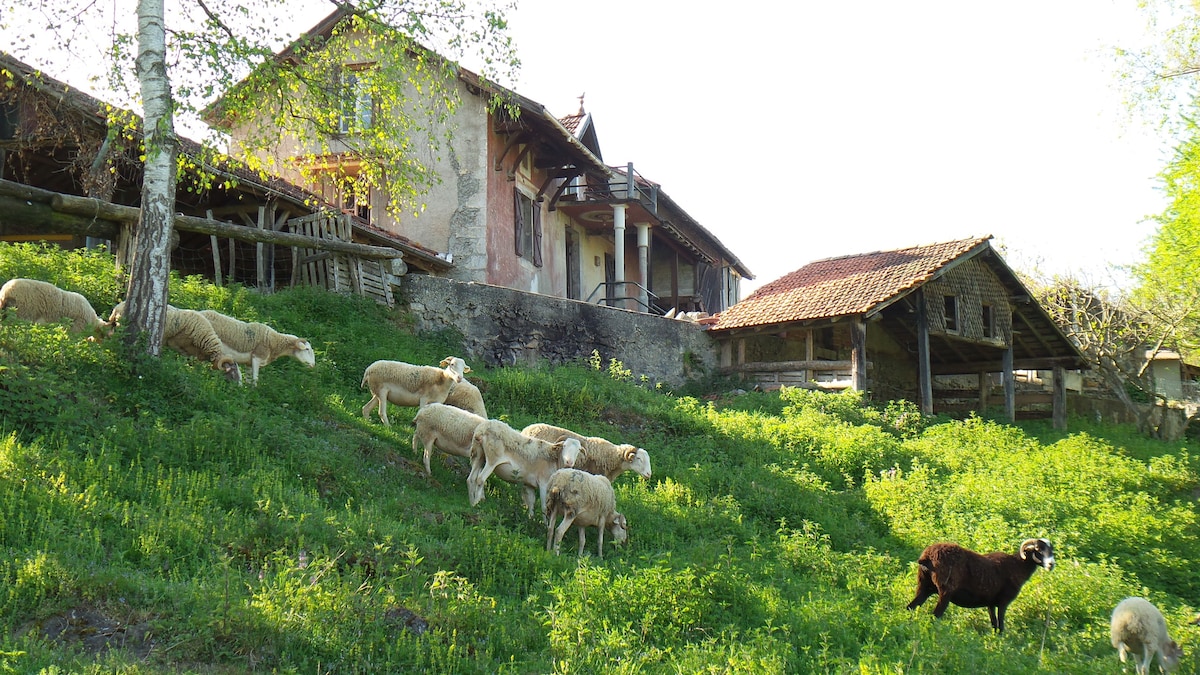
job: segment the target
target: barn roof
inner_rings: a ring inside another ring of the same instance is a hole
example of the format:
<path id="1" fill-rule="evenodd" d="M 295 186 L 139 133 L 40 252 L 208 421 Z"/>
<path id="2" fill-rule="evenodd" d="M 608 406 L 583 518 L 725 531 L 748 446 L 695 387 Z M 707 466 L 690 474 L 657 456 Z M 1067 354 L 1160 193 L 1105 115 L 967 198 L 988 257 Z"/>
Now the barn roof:
<path id="1" fill-rule="evenodd" d="M 761 287 L 745 299 L 720 314 L 712 329 L 720 330 L 867 314 L 931 279 L 948 264 L 966 255 L 989 246 L 990 236 L 911 247 L 903 249 L 837 257 L 813 262 Z"/>

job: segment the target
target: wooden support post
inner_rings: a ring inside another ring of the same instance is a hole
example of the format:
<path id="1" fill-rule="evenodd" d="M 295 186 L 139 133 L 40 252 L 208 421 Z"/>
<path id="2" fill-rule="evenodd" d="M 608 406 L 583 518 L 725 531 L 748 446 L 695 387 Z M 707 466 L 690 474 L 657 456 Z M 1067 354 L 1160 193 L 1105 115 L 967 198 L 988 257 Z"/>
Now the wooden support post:
<path id="1" fill-rule="evenodd" d="M 1013 369 L 1013 348 L 1011 344 L 1006 348 L 1002 358 L 1003 375 L 1005 406 L 1005 415 L 1009 422 L 1015 422 L 1015 379 Z"/>
<path id="2" fill-rule="evenodd" d="M 739 338 L 737 342 L 737 364 L 741 365 L 745 363 L 746 347 L 746 342 L 745 338 Z"/>
<path id="3" fill-rule="evenodd" d="M 810 362 L 814 360 L 814 355 L 815 351 L 814 340 L 815 334 L 814 329 L 810 328 L 806 330 L 805 341 L 805 360 Z M 803 369 L 802 378 L 802 382 L 808 382 L 814 379 L 813 370 L 809 368 Z"/>
<path id="4" fill-rule="evenodd" d="M 985 415 L 989 404 L 990 388 L 990 374 L 986 372 L 979 372 L 978 377 L 979 403 L 978 413 L 982 416 Z"/>
<path id="5" fill-rule="evenodd" d="M 732 340 L 726 340 L 721 343 L 720 363 L 722 367 L 728 367 L 732 366 Z"/>
<path id="6" fill-rule="evenodd" d="M 866 333 L 867 329 L 866 324 L 860 320 L 855 320 L 850 324 L 852 353 L 851 388 L 856 391 L 867 391 L 867 382 Z"/>
<path id="7" fill-rule="evenodd" d="M 930 361 L 928 315 L 923 290 L 918 290 L 916 295 L 917 313 L 918 371 L 919 405 L 922 413 L 929 415 L 934 413 L 932 382 L 932 375 Z"/>
<path id="8" fill-rule="evenodd" d="M 1061 366 L 1054 366 L 1053 371 L 1054 386 L 1053 393 L 1052 404 L 1053 416 L 1053 428 L 1057 430 L 1067 430 L 1066 379 L 1066 370 Z"/>
<path id="9" fill-rule="evenodd" d="M 235 248 L 236 240 L 230 238 L 228 241 L 229 254 L 228 273 L 228 279 L 230 283 L 234 283 L 235 279 L 235 272 L 236 250 Z"/>
<path id="10" fill-rule="evenodd" d="M 214 284 L 218 287 L 222 287 L 222 277 L 220 256 L 218 239 L 216 235 L 210 235 L 210 242 L 214 267 Z M 214 219 L 211 208 L 206 213 L 206 217 L 210 220 Z"/>
<path id="11" fill-rule="evenodd" d="M 256 243 L 256 277 L 257 287 L 261 293 L 267 290 L 265 281 L 266 279 L 266 268 L 264 254 L 264 243 L 260 241 Z M 259 231 L 264 229 L 267 215 L 265 206 L 260 205 L 258 208 L 258 216 L 256 226 Z"/>

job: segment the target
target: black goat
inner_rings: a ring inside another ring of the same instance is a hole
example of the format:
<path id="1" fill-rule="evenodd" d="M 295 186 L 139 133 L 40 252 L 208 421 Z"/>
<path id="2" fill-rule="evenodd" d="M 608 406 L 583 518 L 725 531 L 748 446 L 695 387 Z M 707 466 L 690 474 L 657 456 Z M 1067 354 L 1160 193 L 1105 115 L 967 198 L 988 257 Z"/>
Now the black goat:
<path id="1" fill-rule="evenodd" d="M 1022 586 L 1039 566 L 1049 571 L 1054 567 L 1053 546 L 1045 539 L 1028 539 L 1021 544 L 1017 555 L 1000 552 L 980 554 L 953 543 L 934 543 L 925 548 L 918 560 L 918 583 L 915 597 L 906 607 L 910 610 L 915 609 L 936 592 L 939 598 L 933 614 L 940 619 L 950 603 L 966 608 L 987 607 L 992 627 L 998 632 L 1003 632 L 1006 608 L 1018 595 Z"/>

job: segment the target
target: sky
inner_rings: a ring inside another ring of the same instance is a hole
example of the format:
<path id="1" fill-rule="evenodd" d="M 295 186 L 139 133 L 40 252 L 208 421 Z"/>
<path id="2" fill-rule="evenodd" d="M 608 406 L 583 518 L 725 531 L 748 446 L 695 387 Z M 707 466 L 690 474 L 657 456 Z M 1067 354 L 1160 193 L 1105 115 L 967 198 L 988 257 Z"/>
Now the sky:
<path id="1" fill-rule="evenodd" d="M 1145 22 L 1132 0 L 1015 0 L 1001 5 L 958 0 L 860 1 L 748 0 L 720 5 L 685 0 L 607 0 L 601 3 L 519 0 L 508 25 L 522 65 L 517 82 L 502 82 L 561 117 L 578 111 L 580 95 L 593 118 L 604 160 L 611 165 L 633 165 L 735 253 L 756 277 L 742 286 L 742 295 L 813 260 L 988 235 L 1012 268 L 1043 275 L 1079 273 L 1095 281 L 1120 284 L 1108 268 L 1135 263 L 1155 226 L 1148 218 L 1166 207 L 1156 177 L 1171 156 L 1171 146 L 1130 115 L 1117 84 L 1113 47 L 1140 45 Z M 332 11 L 322 0 L 291 0 L 289 20 L 304 31 Z M 81 87 L 85 79 L 53 70 L 54 76 Z"/>
<path id="2" fill-rule="evenodd" d="M 1004 4 L 922 0 L 839 2 L 744 0 L 720 6 L 673 0 L 607 0 L 603 4 L 521 0 L 509 23 L 523 67 L 515 89 L 560 116 L 578 111 L 580 94 L 595 124 L 604 160 L 613 166 L 631 163 L 733 251 L 757 278 L 744 284 L 742 295 L 813 260 L 987 235 L 1013 268 L 1045 274 L 1081 273 L 1093 279 L 1108 279 L 1108 267 L 1135 263 L 1165 203 L 1156 177 L 1170 157 L 1172 148 L 1129 114 L 1117 85 L 1113 47 L 1140 44 L 1144 23 L 1132 0 L 1018 0 Z"/>

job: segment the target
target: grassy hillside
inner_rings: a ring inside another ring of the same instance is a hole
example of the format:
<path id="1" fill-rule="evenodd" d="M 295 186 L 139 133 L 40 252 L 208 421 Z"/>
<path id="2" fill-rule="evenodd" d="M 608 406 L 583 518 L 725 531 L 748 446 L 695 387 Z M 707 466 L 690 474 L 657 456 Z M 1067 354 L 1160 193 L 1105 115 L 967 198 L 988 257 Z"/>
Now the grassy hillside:
<path id="1" fill-rule="evenodd" d="M 269 296 L 176 278 L 170 301 L 182 307 L 212 307 L 311 339 L 318 354 L 313 370 L 289 359 L 264 367 L 258 388 L 233 386 L 206 366 L 172 354 L 134 366 L 123 359 L 115 339 L 88 343 L 59 326 L 0 321 L 0 672 L 93 673 L 552 673 L 1116 673 L 1121 669 L 1107 636 L 1109 612 L 1126 595 L 1146 595 L 1166 613 L 1172 635 L 1188 652 L 1178 672 L 1197 672 L 1200 630 L 1188 623 L 1200 601 L 1196 448 L 1142 441 L 1126 431 L 1073 421 L 1070 435 L 973 419 L 963 422 L 921 418 L 909 405 L 866 408 L 857 397 L 795 391 L 732 397 L 664 391 L 609 361 L 562 368 L 474 370 L 491 415 L 518 427 L 540 420 L 646 447 L 653 458 L 653 479 L 626 474 L 616 482 L 618 505 L 630 520 L 630 542 L 596 559 L 594 530 L 585 557 L 577 558 L 570 532 L 559 557 L 544 552 L 545 529 L 524 516 L 518 489 L 493 478 L 481 505 L 468 506 L 463 463 L 435 458 L 433 479 L 426 479 L 411 446 L 412 408 L 393 408 L 391 429 L 360 415 L 369 395 L 359 387 L 364 367 L 380 358 L 432 364 L 459 349 L 454 335 L 413 335 L 403 315 L 362 300 L 302 288 Z M 1057 547 L 1058 568 L 1035 574 L 1009 610 L 1006 634 L 992 635 L 985 610 L 951 607 L 941 622 L 932 618 L 933 600 L 913 613 L 904 609 L 915 589 L 914 561 L 924 544 L 948 538 L 980 550 L 1015 551 L 1021 539 L 1045 536 Z M 0 244 L 0 278 L 34 276 L 86 294 L 102 315 L 118 300 L 111 259 Z"/>

